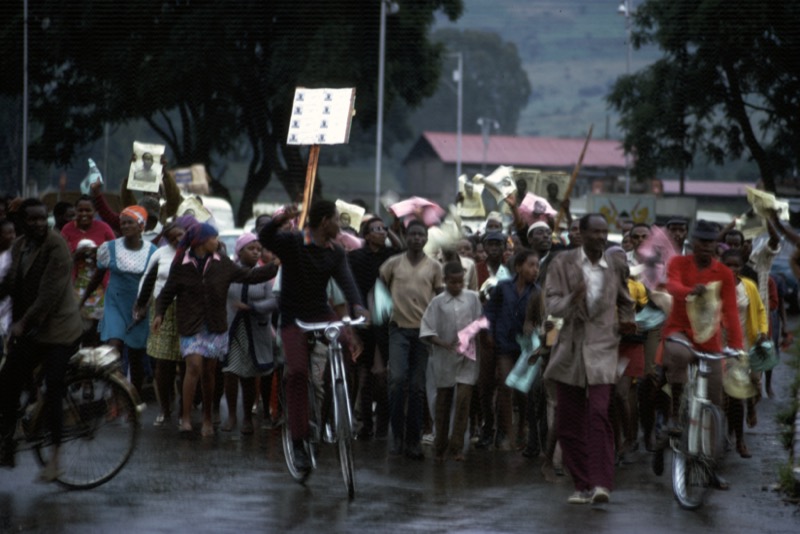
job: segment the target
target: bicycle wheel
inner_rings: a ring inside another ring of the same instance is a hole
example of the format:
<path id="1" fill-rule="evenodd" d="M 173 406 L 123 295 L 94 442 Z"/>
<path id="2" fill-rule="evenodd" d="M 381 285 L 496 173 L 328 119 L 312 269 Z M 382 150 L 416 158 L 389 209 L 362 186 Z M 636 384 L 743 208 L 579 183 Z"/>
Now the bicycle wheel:
<path id="1" fill-rule="evenodd" d="M 353 455 L 352 448 L 353 435 L 351 414 L 345 385 L 338 382 L 335 386 L 334 399 L 337 404 L 336 408 L 337 420 L 337 435 L 340 466 L 341 466 L 344 483 L 350 499 L 354 497 L 355 488 Z"/>
<path id="2" fill-rule="evenodd" d="M 117 376 L 103 376 L 81 375 L 67 379 L 66 393 L 62 401 L 63 417 L 63 431 L 59 462 L 60 473 L 56 481 L 61 485 L 73 489 L 88 489 L 96 487 L 110 480 L 123 468 L 132 455 L 139 432 L 139 417 L 135 400 L 126 385 Z M 52 442 L 35 446 L 35 455 L 40 464 L 46 465 L 52 454 Z"/>
<path id="3" fill-rule="evenodd" d="M 715 405 L 704 405 L 701 409 L 701 449 L 705 458 L 715 463 L 722 457 L 724 450 L 724 442 L 726 433 L 725 426 L 725 420 L 720 409 Z"/>
<path id="4" fill-rule="evenodd" d="M 703 460 L 690 456 L 681 451 L 673 450 L 672 471 L 673 493 L 682 508 L 689 510 L 696 510 L 702 506 L 706 495 L 710 487 L 712 474 L 710 466 Z"/>
<path id="5" fill-rule="evenodd" d="M 299 483 L 304 483 L 310 474 L 310 470 L 304 471 L 297 469 L 295 463 L 294 446 L 290 430 L 288 404 L 286 397 L 284 378 L 279 379 L 279 395 L 280 399 L 279 403 L 282 408 L 283 414 L 281 431 L 283 451 L 286 465 L 289 472 L 293 479 Z"/>

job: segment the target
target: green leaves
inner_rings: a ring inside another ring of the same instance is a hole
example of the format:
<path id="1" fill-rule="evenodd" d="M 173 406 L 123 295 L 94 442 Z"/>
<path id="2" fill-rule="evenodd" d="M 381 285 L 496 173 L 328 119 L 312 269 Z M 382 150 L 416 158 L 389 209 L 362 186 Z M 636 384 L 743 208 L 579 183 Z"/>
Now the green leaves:
<path id="1" fill-rule="evenodd" d="M 634 44 L 655 43 L 665 52 L 663 59 L 628 78 L 619 78 L 608 98 L 609 104 L 622 113 L 621 124 L 626 132 L 624 147 L 636 154 L 635 174 L 651 177 L 657 169 L 685 170 L 699 153 L 717 162 L 747 154 L 758 163 L 767 190 L 775 191 L 775 178 L 799 163 L 795 147 L 800 146 L 800 108 L 797 101 L 800 88 L 800 33 L 797 28 L 800 6 L 794 2 L 739 0 L 735 2 L 719 0 L 649 0 L 639 7 L 635 20 Z M 663 110 L 661 115 L 652 113 L 654 107 Z"/>

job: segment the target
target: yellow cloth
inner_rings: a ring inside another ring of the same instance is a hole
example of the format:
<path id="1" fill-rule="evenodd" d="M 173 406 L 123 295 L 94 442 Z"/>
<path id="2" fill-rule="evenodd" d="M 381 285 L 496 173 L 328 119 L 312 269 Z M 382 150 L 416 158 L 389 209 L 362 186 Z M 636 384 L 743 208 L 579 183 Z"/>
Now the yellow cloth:
<path id="1" fill-rule="evenodd" d="M 648 298 L 646 289 L 643 283 L 632 278 L 628 278 L 628 287 L 630 295 L 634 302 L 636 309 L 640 309 L 648 304 Z"/>
<path id="2" fill-rule="evenodd" d="M 749 279 L 740 276 L 739 279 L 744 285 L 749 302 L 748 310 L 748 314 L 745 321 L 745 332 L 742 333 L 747 337 L 748 346 L 753 346 L 759 334 L 763 334 L 768 335 L 769 329 L 766 310 L 763 302 L 760 296 L 757 285 Z"/>

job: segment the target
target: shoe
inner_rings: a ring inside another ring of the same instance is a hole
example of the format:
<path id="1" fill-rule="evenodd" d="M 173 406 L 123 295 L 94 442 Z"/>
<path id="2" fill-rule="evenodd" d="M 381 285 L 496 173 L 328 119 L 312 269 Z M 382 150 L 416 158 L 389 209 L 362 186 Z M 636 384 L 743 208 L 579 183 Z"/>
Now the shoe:
<path id="1" fill-rule="evenodd" d="M 756 426 L 758 422 L 757 417 L 757 413 L 754 406 L 748 412 L 746 419 L 746 423 L 748 428 L 752 428 Z"/>
<path id="2" fill-rule="evenodd" d="M 435 440 L 435 435 L 432 433 L 427 433 L 422 436 L 422 440 L 421 440 L 423 445 L 433 445 L 433 444 Z"/>
<path id="3" fill-rule="evenodd" d="M 710 484 L 712 488 L 724 491 L 730 490 L 730 485 L 728 481 L 719 475 L 714 471 L 711 478 Z"/>
<path id="4" fill-rule="evenodd" d="M 59 477 L 65 473 L 60 469 L 56 466 L 49 464 L 42 468 L 39 472 L 36 479 L 37 482 L 45 483 L 49 483 L 57 481 Z"/>
<path id="5" fill-rule="evenodd" d="M 682 426 L 677 420 L 671 419 L 666 423 L 666 432 L 668 436 L 673 437 L 680 437 L 683 431 Z"/>
<path id="6" fill-rule="evenodd" d="M 743 458 L 750 458 L 753 456 L 752 455 L 744 442 L 740 442 L 736 444 L 736 449 L 739 455 Z"/>
<path id="7" fill-rule="evenodd" d="M 303 443 L 302 442 L 298 444 L 294 444 L 294 465 L 296 469 L 300 472 L 305 473 L 309 472 L 311 468 L 311 463 L 308 455 L 306 451 Z"/>
<path id="8" fill-rule="evenodd" d="M 495 439 L 495 448 L 500 451 L 511 451 L 512 449 L 511 443 L 509 439 L 503 436 L 501 439 Z"/>
<path id="9" fill-rule="evenodd" d="M 608 503 L 610 500 L 610 492 L 608 489 L 598 486 L 594 490 L 591 496 L 591 504 L 597 504 Z"/>
<path id="10" fill-rule="evenodd" d="M 156 418 L 153 424 L 154 427 L 161 427 L 167 424 L 171 421 L 171 415 L 159 414 Z"/>
<path id="11" fill-rule="evenodd" d="M 493 431 L 490 429 L 484 429 L 481 433 L 480 437 L 475 445 L 475 449 L 488 449 L 492 445 L 493 441 Z"/>
<path id="12" fill-rule="evenodd" d="M 570 504 L 586 504 L 592 502 L 592 492 L 588 490 L 582 491 L 576 491 L 568 498 L 567 502 Z"/>
<path id="13" fill-rule="evenodd" d="M 415 460 L 424 460 L 424 454 L 420 445 L 416 444 L 414 445 L 409 445 L 406 447 L 405 454 L 407 458 Z"/>
<path id="14" fill-rule="evenodd" d="M 404 447 L 402 441 L 395 438 L 389 452 L 390 456 L 399 456 L 403 455 L 404 451 Z"/>
<path id="15" fill-rule="evenodd" d="M 653 452 L 652 462 L 651 464 L 653 472 L 656 476 L 661 476 L 664 471 L 664 448 L 661 448 Z"/>
<path id="16" fill-rule="evenodd" d="M 526 458 L 535 458 L 539 456 L 541 452 L 540 449 L 534 446 L 526 446 L 522 452 L 522 456 Z"/>
<path id="17" fill-rule="evenodd" d="M 16 466 L 15 458 L 15 454 L 13 450 L 7 450 L 4 447 L 0 455 L 0 467 L 13 468 Z"/>

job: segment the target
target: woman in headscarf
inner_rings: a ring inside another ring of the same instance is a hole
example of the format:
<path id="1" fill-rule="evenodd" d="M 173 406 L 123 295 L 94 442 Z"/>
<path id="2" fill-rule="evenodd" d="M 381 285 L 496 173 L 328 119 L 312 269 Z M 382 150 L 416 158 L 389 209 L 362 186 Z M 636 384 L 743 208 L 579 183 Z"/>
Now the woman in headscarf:
<path id="1" fill-rule="evenodd" d="M 159 427 L 171 421 L 173 391 L 178 367 L 184 368 L 180 353 L 179 340 L 175 315 L 175 307 L 173 303 L 167 310 L 159 332 L 149 335 L 147 342 L 147 354 L 155 359 L 155 368 L 154 379 L 161 411 L 154 421 L 154 426 Z M 148 301 L 153 311 L 157 299 L 167 280 L 180 242 L 189 227 L 198 224 L 194 217 L 184 216 L 166 225 L 161 234 L 163 245 L 150 257 L 145 274 L 141 281 L 134 314 L 137 319 L 146 318 L 148 311 Z M 151 325 L 156 314 L 151 312 Z"/>
<path id="2" fill-rule="evenodd" d="M 65 224 L 61 230 L 61 235 L 66 241 L 73 258 L 73 279 L 76 297 L 80 301 L 96 270 L 96 253 L 99 245 L 116 238 L 112 229 L 104 222 L 95 218 L 95 210 L 91 198 L 83 194 L 75 203 L 75 219 Z M 87 301 L 81 312 L 84 323 L 84 334 L 81 341 L 83 346 L 94 346 L 99 345 L 98 324 L 103 314 L 103 306 L 104 294 L 108 280 L 107 275 L 94 294 Z"/>
<path id="3" fill-rule="evenodd" d="M 270 375 L 274 367 L 271 315 L 277 308 L 278 302 L 271 289 L 272 280 L 256 284 L 242 283 L 234 283 L 229 286 L 227 303 L 229 331 L 229 349 L 223 370 L 224 374 L 225 394 L 228 407 L 228 418 L 222 427 L 222 431 L 233 431 L 237 424 L 237 410 L 238 386 L 241 381 L 244 412 L 241 434 L 252 434 L 254 430 L 252 419 L 252 409 L 256 396 L 255 377 Z M 248 232 L 238 238 L 235 245 L 235 252 L 238 264 L 251 269 L 257 265 L 262 253 L 262 248 L 255 234 Z"/>
<path id="4" fill-rule="evenodd" d="M 180 243 L 166 283 L 157 300 L 152 329 L 155 334 L 161 329 L 167 308 L 176 298 L 176 319 L 180 342 L 180 350 L 186 364 L 186 373 L 183 385 L 181 432 L 192 431 L 191 411 L 194 392 L 200 380 L 203 400 L 203 421 L 201 433 L 204 437 L 213 435 L 212 408 L 216 362 L 228 353 L 228 325 L 226 308 L 229 285 L 234 282 L 256 284 L 275 277 L 277 267 L 273 265 L 251 269 L 235 265 L 226 255 L 218 253 L 219 244 L 216 229 L 207 222 L 189 228 Z"/>
<path id="5" fill-rule="evenodd" d="M 140 281 L 149 260 L 156 249 L 155 245 L 143 240 L 142 235 L 147 217 L 147 211 L 139 206 L 129 206 L 120 213 L 120 228 L 122 237 L 102 244 L 97 250 L 97 270 L 80 302 L 81 308 L 101 282 L 107 271 L 111 273 L 105 295 L 104 313 L 99 325 L 100 338 L 102 342 L 112 345 L 123 354 L 123 349 L 127 347 L 127 357 L 130 368 L 130 381 L 140 393 L 144 379 L 148 322 L 134 319 L 133 312 Z"/>

